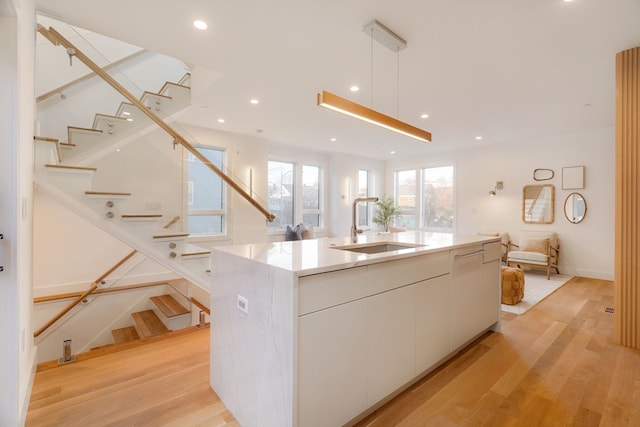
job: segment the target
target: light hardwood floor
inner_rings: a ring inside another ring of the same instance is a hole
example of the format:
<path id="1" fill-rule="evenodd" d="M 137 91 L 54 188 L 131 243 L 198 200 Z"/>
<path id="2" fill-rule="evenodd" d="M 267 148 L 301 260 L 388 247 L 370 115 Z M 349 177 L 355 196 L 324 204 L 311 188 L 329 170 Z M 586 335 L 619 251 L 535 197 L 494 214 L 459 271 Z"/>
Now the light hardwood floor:
<path id="1" fill-rule="evenodd" d="M 502 314 L 502 333 L 487 333 L 464 351 L 358 424 L 366 426 L 640 426 L 640 352 L 613 344 L 613 316 L 604 309 L 613 306 L 613 283 L 606 281 L 575 278 L 524 315 Z M 208 385 L 208 329 L 120 351 L 37 373 L 26 426 L 238 426 Z"/>

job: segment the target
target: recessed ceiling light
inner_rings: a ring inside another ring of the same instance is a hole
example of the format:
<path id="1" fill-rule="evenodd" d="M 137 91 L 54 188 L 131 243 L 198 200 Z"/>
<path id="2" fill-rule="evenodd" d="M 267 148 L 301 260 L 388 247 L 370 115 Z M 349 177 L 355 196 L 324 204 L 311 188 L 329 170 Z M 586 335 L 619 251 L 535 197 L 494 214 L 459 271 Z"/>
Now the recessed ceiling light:
<path id="1" fill-rule="evenodd" d="M 126 118 L 126 121 L 131 122 L 133 122 L 135 120 L 131 118 Z"/>
<path id="2" fill-rule="evenodd" d="M 391 153 L 392 155 L 396 153 L 396 151 L 392 151 L 394 150 L 390 151 L 390 155 Z"/>
<path id="3" fill-rule="evenodd" d="M 338 139 L 335 138 L 330 138 L 330 141 L 334 142 Z"/>
<path id="4" fill-rule="evenodd" d="M 359 91 L 359 87 L 356 85 L 354 85 L 350 87 L 350 91 L 353 92 L 357 92 Z"/>
<path id="5" fill-rule="evenodd" d="M 423 119 L 425 119 L 429 117 L 429 114 L 428 114 L 424 113 L 426 114 L 421 114 L 420 118 Z"/>
<path id="6" fill-rule="evenodd" d="M 570 2 L 573 0 L 564 0 L 564 2 Z"/>
<path id="7" fill-rule="evenodd" d="M 250 102 L 251 104 L 255 105 L 259 104 L 259 100 L 254 98 L 255 99 L 251 99 Z"/>
<path id="8" fill-rule="evenodd" d="M 477 140 L 481 140 L 484 138 L 481 136 L 476 136 L 475 139 Z"/>
<path id="9" fill-rule="evenodd" d="M 193 22 L 193 26 L 196 28 L 200 30 L 204 30 L 208 28 L 208 27 L 207 23 L 201 20 L 196 20 Z"/>
<path id="10" fill-rule="evenodd" d="M 123 115 L 129 116 L 131 113 L 127 111 L 125 111 L 124 110 Z"/>
<path id="11" fill-rule="evenodd" d="M 225 123 L 225 119 L 221 118 L 220 118 L 216 120 L 218 121 L 216 122 L 221 123 Z"/>

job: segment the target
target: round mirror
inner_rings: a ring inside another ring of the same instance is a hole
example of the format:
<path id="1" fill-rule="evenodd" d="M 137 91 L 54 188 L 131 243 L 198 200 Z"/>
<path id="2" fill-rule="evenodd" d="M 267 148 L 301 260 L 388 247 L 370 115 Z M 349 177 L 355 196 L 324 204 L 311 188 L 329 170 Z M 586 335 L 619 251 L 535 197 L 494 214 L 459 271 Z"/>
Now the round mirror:
<path id="1" fill-rule="evenodd" d="M 583 220 L 586 214 L 587 209 L 586 202 L 583 196 L 579 193 L 574 192 L 568 195 L 565 201 L 564 208 L 564 212 L 566 217 L 568 221 L 575 224 L 579 223 Z"/>

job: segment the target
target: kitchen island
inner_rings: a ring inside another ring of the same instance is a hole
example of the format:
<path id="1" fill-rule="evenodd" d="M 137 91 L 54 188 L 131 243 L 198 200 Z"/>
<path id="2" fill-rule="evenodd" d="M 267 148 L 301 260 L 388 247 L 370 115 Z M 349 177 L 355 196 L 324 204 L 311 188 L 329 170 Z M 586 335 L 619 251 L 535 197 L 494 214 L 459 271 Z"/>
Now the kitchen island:
<path id="1" fill-rule="evenodd" d="M 451 235 L 443 233 L 405 232 L 401 233 L 361 235 L 355 245 L 347 238 L 331 238 L 214 248 L 211 257 L 211 386 L 242 426 L 338 426 L 354 422 L 398 393 L 451 357 L 486 330 L 499 330 L 500 298 L 500 240 L 492 237 Z"/>

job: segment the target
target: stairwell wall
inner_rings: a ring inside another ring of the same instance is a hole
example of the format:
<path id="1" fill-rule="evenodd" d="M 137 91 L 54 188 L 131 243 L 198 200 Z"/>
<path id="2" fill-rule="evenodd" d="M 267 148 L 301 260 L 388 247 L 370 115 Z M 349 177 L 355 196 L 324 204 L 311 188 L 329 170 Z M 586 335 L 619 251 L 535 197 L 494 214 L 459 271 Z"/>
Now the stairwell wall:
<path id="1" fill-rule="evenodd" d="M 0 153 L 0 232 L 5 236 L 0 242 L 0 264 L 5 268 L 0 274 L 0 426 L 19 426 L 24 424 L 34 375 L 36 350 L 32 338 L 32 289 L 31 285 L 32 249 L 32 141 L 34 117 L 34 25 L 35 9 L 33 1 L 0 0 Z"/>

